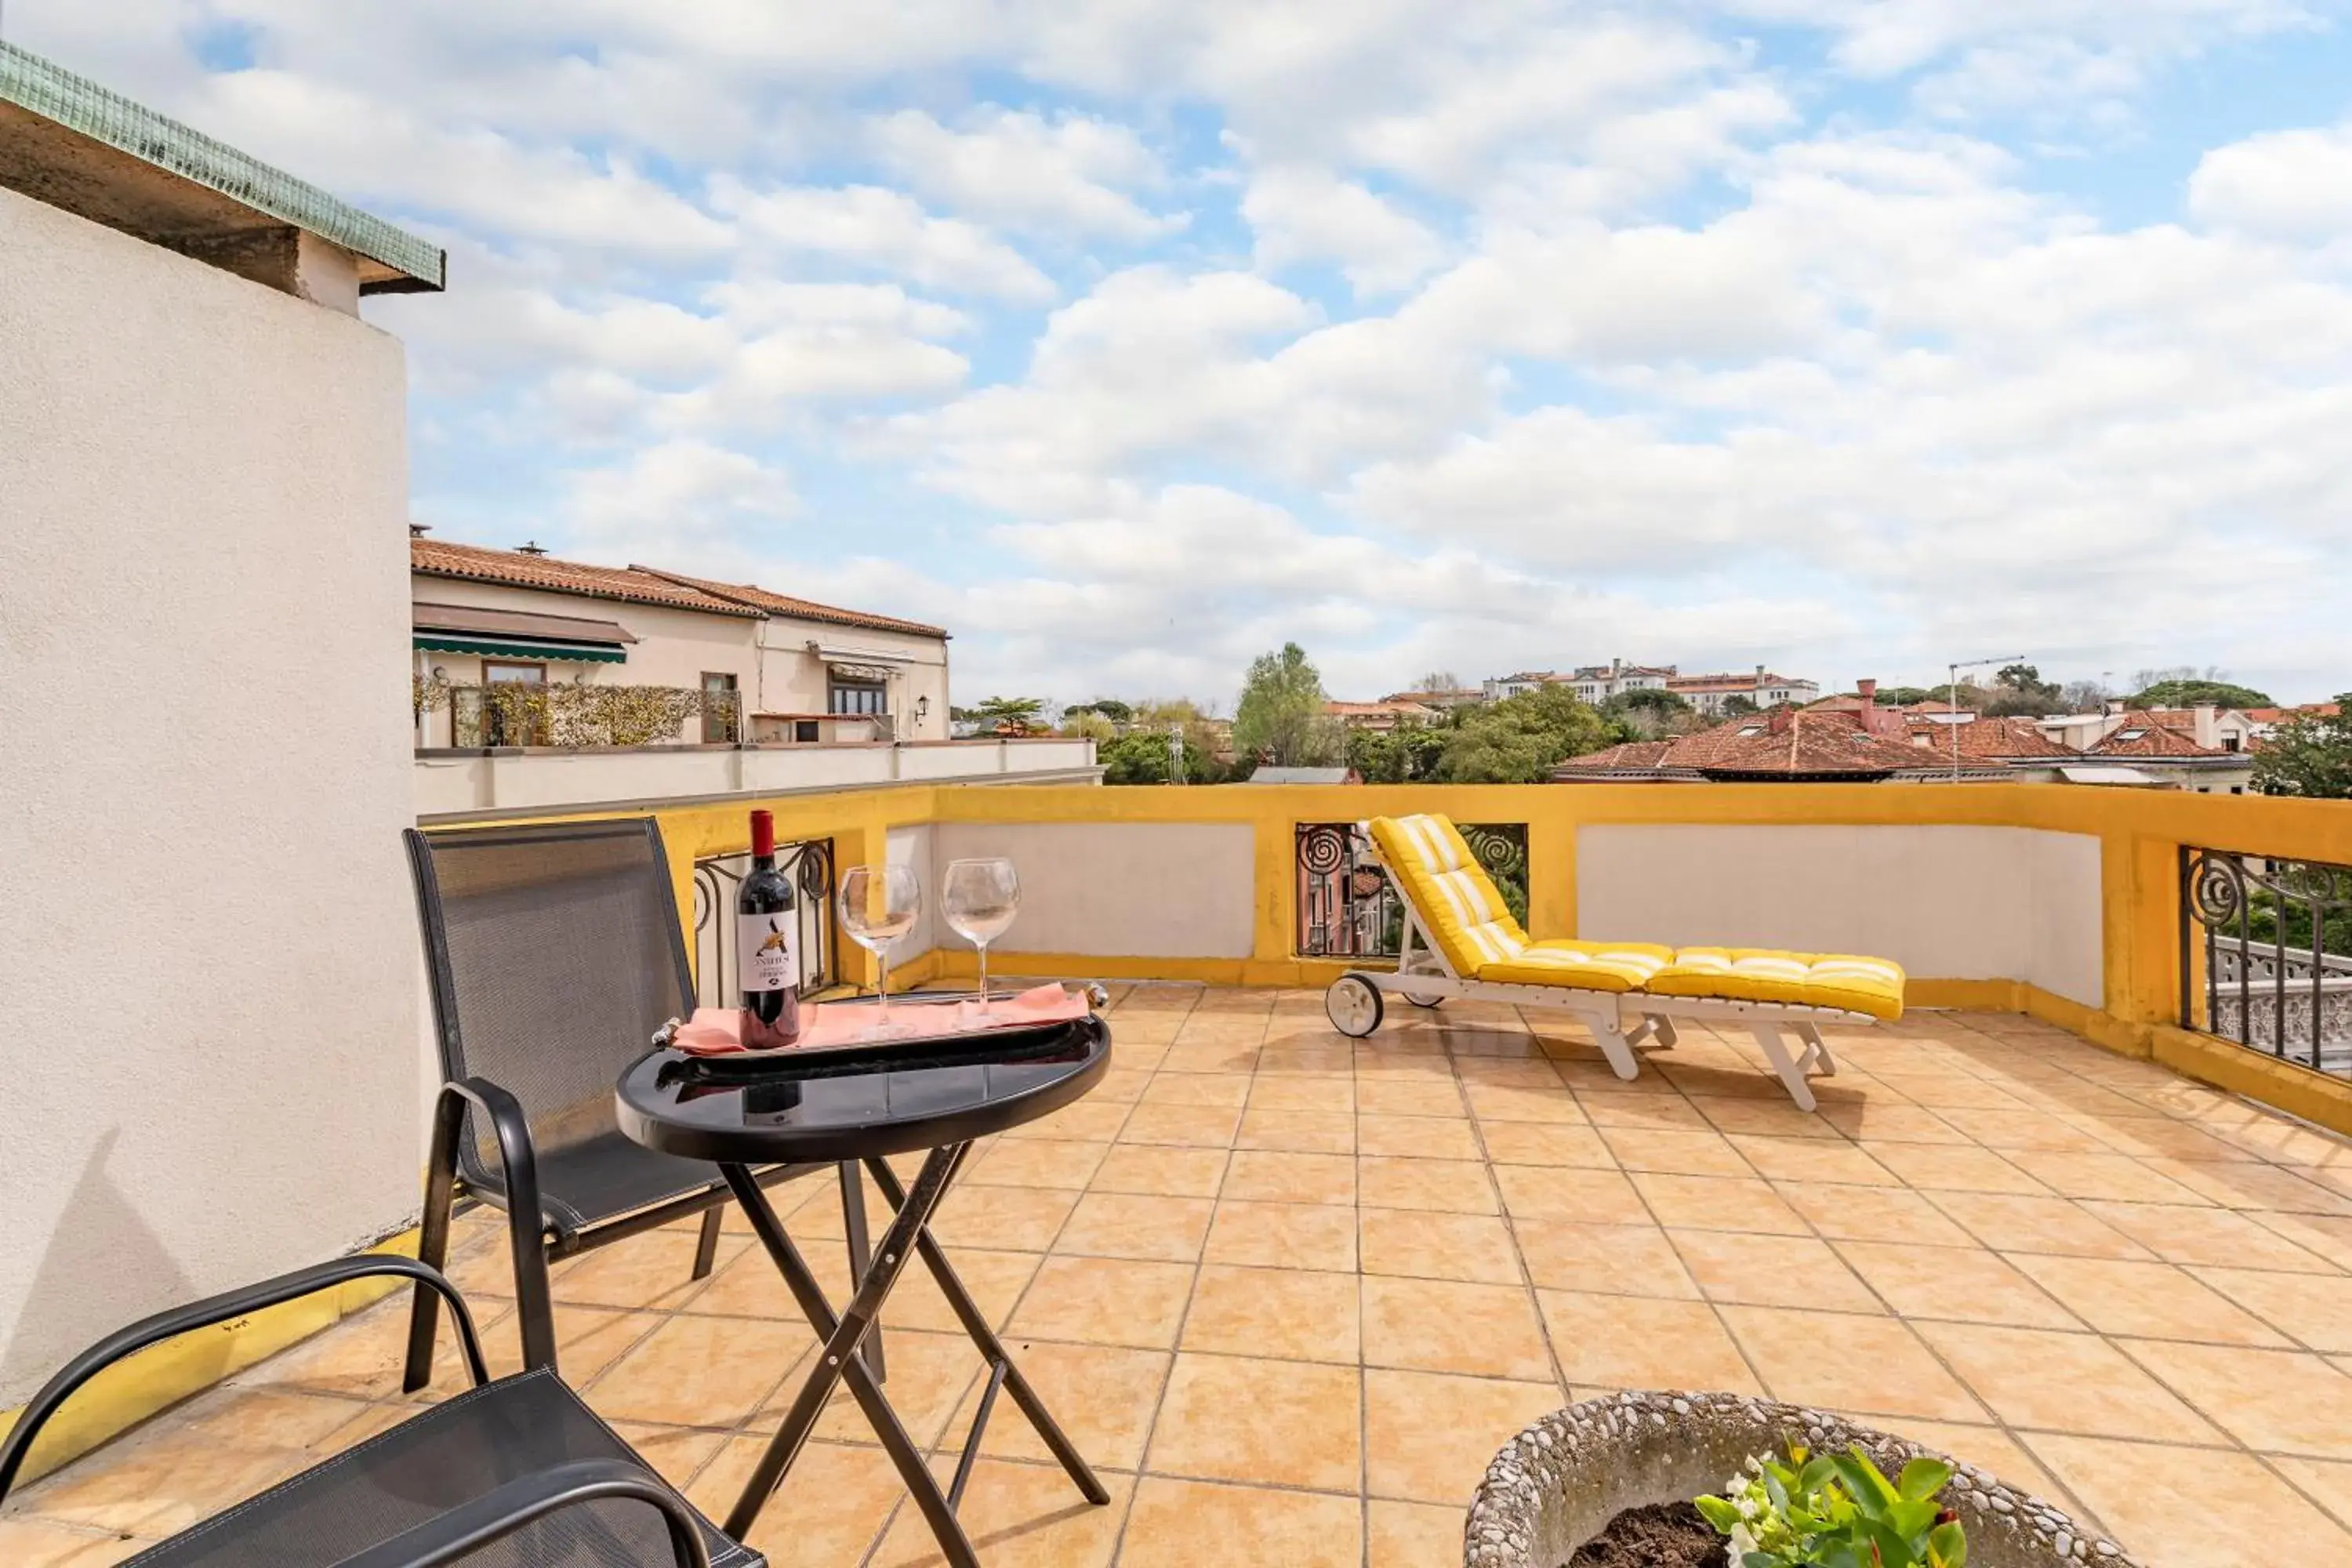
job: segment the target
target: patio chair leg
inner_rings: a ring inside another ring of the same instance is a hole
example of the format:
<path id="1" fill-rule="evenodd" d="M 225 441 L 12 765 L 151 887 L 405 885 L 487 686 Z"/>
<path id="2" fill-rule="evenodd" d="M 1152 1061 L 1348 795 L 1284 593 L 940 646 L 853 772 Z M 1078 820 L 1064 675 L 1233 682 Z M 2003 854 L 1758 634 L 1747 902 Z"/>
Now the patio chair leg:
<path id="1" fill-rule="evenodd" d="M 714 1267 L 716 1252 L 722 1230 L 725 1205 L 718 1204 L 706 1210 L 702 1217 L 690 1279 L 698 1280 L 709 1277 Z"/>
<path id="2" fill-rule="evenodd" d="M 1606 1011 L 1597 1009 L 1584 1010 L 1580 1013 L 1617 1078 L 1630 1081 L 1636 1078 L 1639 1070 L 1638 1062 L 1622 1029 L 1621 1017 L 1612 1006 Z"/>
<path id="3" fill-rule="evenodd" d="M 465 1103 L 456 1096 L 438 1097 L 427 1165 L 419 1243 L 419 1260 L 438 1270 L 446 1264 L 456 1182 L 456 1141 L 463 1122 Z M 439 1301 L 436 1292 L 420 1286 L 414 1288 L 409 1334 L 403 1381 L 403 1392 L 414 1393 L 430 1382 Z"/>
<path id="4" fill-rule="evenodd" d="M 1802 1062 L 1790 1055 L 1780 1029 L 1776 1025 L 1760 1023 L 1751 1026 L 1751 1031 L 1792 1099 L 1801 1109 L 1809 1112 L 1818 1110 L 1817 1101 L 1806 1080 Z"/>
<path id="5" fill-rule="evenodd" d="M 1678 1044 L 1678 1034 L 1672 1018 L 1664 1015 L 1648 1015 L 1648 1020 L 1653 1027 L 1654 1037 L 1664 1047 L 1671 1049 Z"/>
<path id="6" fill-rule="evenodd" d="M 1809 1023 L 1801 1023 L 1794 1026 L 1799 1037 L 1806 1041 L 1809 1047 L 1809 1056 L 1823 1077 L 1835 1077 L 1837 1072 L 1837 1065 L 1818 1026 Z"/>

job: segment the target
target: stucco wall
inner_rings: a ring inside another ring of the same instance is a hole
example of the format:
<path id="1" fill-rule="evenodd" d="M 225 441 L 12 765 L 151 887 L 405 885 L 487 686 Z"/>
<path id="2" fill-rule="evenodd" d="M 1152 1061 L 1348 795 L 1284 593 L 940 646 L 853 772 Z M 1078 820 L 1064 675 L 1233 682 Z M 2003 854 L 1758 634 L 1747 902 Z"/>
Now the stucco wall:
<path id="1" fill-rule="evenodd" d="M 1943 979 L 2021 979 L 2092 1007 L 2103 1005 L 2101 845 L 2094 837 L 2034 829 L 1948 826 L 1586 826 L 1576 832 L 1578 931 L 1597 938 L 1862 953 L 1895 959 L 1916 976 Z"/>
<path id="2" fill-rule="evenodd" d="M 763 671 L 754 711 L 824 713 L 828 708 L 828 659 L 808 650 L 812 641 L 825 648 L 845 650 L 842 662 L 856 663 L 858 651 L 889 656 L 872 662 L 891 671 L 887 697 L 899 739 L 944 740 L 950 735 L 948 650 L 942 639 L 775 616 L 761 629 Z M 916 715 L 919 700 L 928 699 L 928 707 L 920 720 Z"/>
<path id="3" fill-rule="evenodd" d="M 998 946 L 1004 952 L 1112 957 L 1246 958 L 1253 952 L 1255 933 L 1254 828 L 1247 824 L 1054 823 L 936 823 L 932 828 L 933 871 L 926 888 L 934 894 L 950 860 L 998 855 L 1013 859 L 1024 887 L 1020 917 Z M 941 921 L 937 944 L 969 949 Z"/>
<path id="4" fill-rule="evenodd" d="M 346 1250 L 401 1221 L 417 1201 L 415 921 L 396 836 L 412 813 L 407 712 L 404 378 L 400 344 L 361 322 L 0 190 L 0 1408 L 17 1402 L 75 1350 L 142 1313 Z"/>

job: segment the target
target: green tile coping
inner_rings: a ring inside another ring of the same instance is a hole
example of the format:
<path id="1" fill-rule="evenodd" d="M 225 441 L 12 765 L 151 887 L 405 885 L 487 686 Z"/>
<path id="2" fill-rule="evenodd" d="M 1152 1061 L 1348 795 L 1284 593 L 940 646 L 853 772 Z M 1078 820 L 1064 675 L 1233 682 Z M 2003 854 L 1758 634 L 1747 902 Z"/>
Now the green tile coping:
<path id="1" fill-rule="evenodd" d="M 438 291 L 446 283 L 446 251 L 284 172 L 14 45 L 0 40 L 0 100 L 311 233 L 400 272 L 414 286 Z"/>

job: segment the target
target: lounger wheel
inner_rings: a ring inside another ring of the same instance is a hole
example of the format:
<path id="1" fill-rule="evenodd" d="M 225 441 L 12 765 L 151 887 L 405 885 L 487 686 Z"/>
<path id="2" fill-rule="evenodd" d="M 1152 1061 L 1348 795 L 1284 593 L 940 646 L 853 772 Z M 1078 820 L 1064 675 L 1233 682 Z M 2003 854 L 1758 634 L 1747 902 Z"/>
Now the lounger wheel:
<path id="1" fill-rule="evenodd" d="M 1384 1008 L 1381 992 L 1362 976 L 1348 974 L 1334 982 L 1326 992 L 1326 1013 L 1336 1030 L 1353 1039 L 1371 1036 L 1381 1024 Z"/>

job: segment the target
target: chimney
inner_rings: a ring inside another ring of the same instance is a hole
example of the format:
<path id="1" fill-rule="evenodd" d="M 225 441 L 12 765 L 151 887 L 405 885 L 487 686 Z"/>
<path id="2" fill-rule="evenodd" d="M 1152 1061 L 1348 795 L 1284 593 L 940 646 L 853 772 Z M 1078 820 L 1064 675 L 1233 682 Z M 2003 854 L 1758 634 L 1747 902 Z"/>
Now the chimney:
<path id="1" fill-rule="evenodd" d="M 547 548 L 538 545 L 535 540 L 527 542 L 517 548 L 518 552 L 532 556 L 543 556 L 548 553 Z"/>
<path id="2" fill-rule="evenodd" d="M 1759 663 L 1755 669 L 1756 685 L 1759 693 L 1765 688 L 1767 673 L 1767 667 Z"/>
<path id="3" fill-rule="evenodd" d="M 1794 721 L 1797 710 L 1788 706 L 1776 706 L 1769 710 L 1768 718 L 1769 732 L 1776 735 L 1787 733 Z"/>
<path id="4" fill-rule="evenodd" d="M 430 526 L 412 521 L 407 524 L 409 535 L 412 539 L 420 538 L 430 531 Z"/>
<path id="5" fill-rule="evenodd" d="M 1621 674 L 1623 667 L 1623 662 L 1621 658 L 1612 657 L 1611 667 L 1611 673 L 1612 679 Z"/>
<path id="6" fill-rule="evenodd" d="M 2210 750 L 2221 750 L 2221 743 L 2218 727 L 2218 709 L 2214 704 L 2199 704 L 2193 709 L 2194 727 L 2194 739 L 2199 745 Z"/>
<path id="7" fill-rule="evenodd" d="M 1866 679 L 1857 681 L 1857 692 L 1860 699 L 1860 716 L 1863 729 L 1874 734 L 1879 728 L 1878 712 L 1875 701 L 1877 684 L 1874 679 Z"/>

